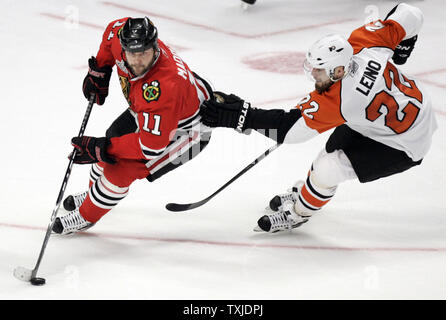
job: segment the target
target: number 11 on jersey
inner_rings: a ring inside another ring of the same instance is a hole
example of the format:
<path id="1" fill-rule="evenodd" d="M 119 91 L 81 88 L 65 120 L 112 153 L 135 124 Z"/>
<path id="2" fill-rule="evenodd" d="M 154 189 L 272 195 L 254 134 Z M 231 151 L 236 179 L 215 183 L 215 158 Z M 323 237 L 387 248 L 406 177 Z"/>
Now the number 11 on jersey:
<path id="1" fill-rule="evenodd" d="M 160 136 L 161 134 L 162 133 L 158 130 L 160 129 L 161 116 L 156 114 L 153 115 L 154 120 L 154 124 L 153 129 L 149 129 L 150 114 L 145 112 L 143 112 L 144 120 L 143 130 L 147 132 L 151 133 L 154 135 Z"/>

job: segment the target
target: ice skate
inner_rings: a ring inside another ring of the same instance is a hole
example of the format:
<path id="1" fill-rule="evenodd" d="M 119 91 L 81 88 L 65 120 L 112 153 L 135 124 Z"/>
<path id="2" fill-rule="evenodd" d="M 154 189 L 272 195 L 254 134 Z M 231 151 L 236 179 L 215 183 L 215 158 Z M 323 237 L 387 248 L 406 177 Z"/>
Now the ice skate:
<path id="1" fill-rule="evenodd" d="M 289 230 L 296 228 L 309 220 L 309 216 L 302 216 L 298 214 L 294 211 L 294 202 L 288 200 L 283 204 L 279 210 L 273 213 L 262 216 L 258 221 L 254 231 L 259 232 L 267 232 L 272 233 Z"/>
<path id="2" fill-rule="evenodd" d="M 270 200 L 269 204 L 269 208 L 273 211 L 277 211 L 282 208 L 283 204 L 287 201 L 290 201 L 294 203 L 297 201 L 298 197 L 299 190 L 301 189 L 304 183 L 304 181 L 300 180 L 290 189 L 289 189 L 287 193 L 277 195 Z"/>
<path id="3" fill-rule="evenodd" d="M 53 226 L 52 231 L 58 234 L 65 235 L 87 230 L 95 224 L 91 223 L 85 220 L 80 213 L 78 208 L 74 210 L 61 217 L 57 217 L 55 221 Z"/>
<path id="4" fill-rule="evenodd" d="M 73 195 L 69 195 L 63 202 L 63 206 L 66 211 L 72 211 L 80 207 L 85 199 L 88 193 L 88 191 L 84 191 L 86 192 L 78 193 Z"/>

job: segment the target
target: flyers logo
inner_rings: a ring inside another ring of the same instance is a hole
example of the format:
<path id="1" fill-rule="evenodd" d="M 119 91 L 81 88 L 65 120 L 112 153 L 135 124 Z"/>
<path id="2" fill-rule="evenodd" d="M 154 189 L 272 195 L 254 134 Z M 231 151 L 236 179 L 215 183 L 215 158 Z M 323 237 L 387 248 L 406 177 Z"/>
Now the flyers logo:
<path id="1" fill-rule="evenodd" d="M 159 81 L 155 80 L 150 83 L 151 84 L 145 83 L 142 88 L 143 90 L 143 95 L 144 99 L 148 102 L 157 101 L 159 98 L 161 93 Z"/>

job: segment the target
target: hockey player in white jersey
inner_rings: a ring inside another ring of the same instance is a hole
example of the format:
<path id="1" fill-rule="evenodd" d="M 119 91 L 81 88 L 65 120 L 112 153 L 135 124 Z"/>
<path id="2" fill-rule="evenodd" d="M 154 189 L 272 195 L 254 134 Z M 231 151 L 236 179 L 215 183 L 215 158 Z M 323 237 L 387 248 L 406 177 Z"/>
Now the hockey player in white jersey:
<path id="1" fill-rule="evenodd" d="M 212 127 L 231 127 L 239 130 L 255 129 L 280 143 L 300 143 L 335 127 L 324 148 L 313 162 L 306 178 L 296 183 L 288 193 L 277 195 L 269 203 L 272 213 L 265 215 L 258 220 L 256 231 L 275 232 L 294 228 L 304 223 L 332 199 L 340 183 L 352 179 L 359 179 L 361 184 L 402 172 L 421 163 L 431 145 L 432 136 L 437 126 L 430 98 L 419 81 L 403 73 L 393 64 L 404 64 L 412 51 L 423 22 L 423 14 L 417 7 L 402 3 L 391 10 L 385 19 L 372 22 L 353 31 L 348 40 L 339 35 L 329 35 L 315 42 L 307 52 L 304 67 L 305 72 L 315 83 L 315 90 L 309 94 L 294 108 L 288 112 L 280 109 L 266 110 L 252 107 L 237 96 L 217 92 L 221 99 L 205 103 L 201 111 L 203 122 Z"/>

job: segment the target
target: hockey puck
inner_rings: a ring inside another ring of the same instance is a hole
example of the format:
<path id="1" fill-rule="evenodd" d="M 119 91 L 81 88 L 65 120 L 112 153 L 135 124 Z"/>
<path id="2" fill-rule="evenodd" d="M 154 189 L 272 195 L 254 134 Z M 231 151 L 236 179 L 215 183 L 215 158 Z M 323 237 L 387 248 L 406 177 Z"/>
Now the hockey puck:
<path id="1" fill-rule="evenodd" d="M 46 280 L 44 278 L 34 277 L 36 278 L 31 278 L 30 282 L 31 282 L 32 285 L 36 286 L 40 286 L 45 284 Z"/>

